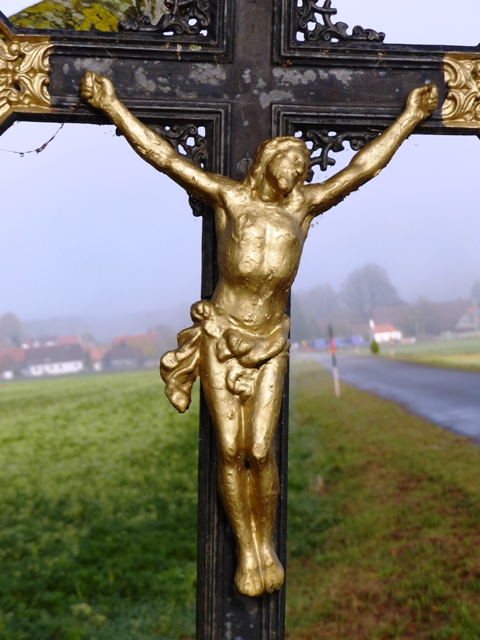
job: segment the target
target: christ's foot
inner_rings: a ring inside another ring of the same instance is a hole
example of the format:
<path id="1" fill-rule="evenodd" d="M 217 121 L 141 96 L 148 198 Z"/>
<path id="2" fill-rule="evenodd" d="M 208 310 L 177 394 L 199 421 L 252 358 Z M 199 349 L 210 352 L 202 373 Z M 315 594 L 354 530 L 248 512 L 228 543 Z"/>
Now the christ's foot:
<path id="1" fill-rule="evenodd" d="M 268 545 L 264 545 L 262 548 L 262 567 L 264 588 L 266 592 L 271 593 L 281 588 L 284 582 L 285 576 L 284 570 L 272 546 Z"/>
<path id="2" fill-rule="evenodd" d="M 257 559 L 251 553 L 242 554 L 238 553 L 238 562 L 235 577 L 235 584 L 239 593 L 252 597 L 260 596 L 264 592 L 264 588 L 260 571 L 260 568 Z"/>

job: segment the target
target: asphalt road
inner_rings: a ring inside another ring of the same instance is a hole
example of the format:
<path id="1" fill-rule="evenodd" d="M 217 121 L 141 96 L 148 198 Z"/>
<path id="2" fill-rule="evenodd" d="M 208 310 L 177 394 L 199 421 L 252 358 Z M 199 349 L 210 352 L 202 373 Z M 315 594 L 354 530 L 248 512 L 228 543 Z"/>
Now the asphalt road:
<path id="1" fill-rule="evenodd" d="M 370 391 L 381 397 L 394 401 L 409 411 L 439 426 L 476 439 L 480 442 L 480 373 L 412 364 L 405 362 L 369 357 L 358 357 L 339 354 L 337 358 L 340 380 L 363 390 Z M 327 368 L 331 370 L 331 358 L 330 354 L 310 352 L 299 357 L 314 358 Z"/>

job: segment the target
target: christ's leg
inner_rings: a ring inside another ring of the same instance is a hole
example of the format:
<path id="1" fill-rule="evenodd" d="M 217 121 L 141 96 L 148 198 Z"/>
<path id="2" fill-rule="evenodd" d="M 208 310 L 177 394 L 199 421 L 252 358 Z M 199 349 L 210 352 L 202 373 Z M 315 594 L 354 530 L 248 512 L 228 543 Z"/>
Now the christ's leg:
<path id="1" fill-rule="evenodd" d="M 262 567 L 262 575 L 265 591 L 270 592 L 280 589 L 284 581 L 284 570 L 276 555 L 272 541 L 272 536 L 279 491 L 278 471 L 275 463 L 272 445 L 280 411 L 283 392 L 284 378 L 286 371 L 287 353 L 281 353 L 260 368 L 254 395 L 249 402 L 249 419 L 247 433 L 247 449 L 250 468 L 250 502 L 255 523 Z"/>
<path id="2" fill-rule="evenodd" d="M 235 577 L 235 583 L 239 592 L 252 597 L 263 593 L 263 584 L 250 502 L 249 487 L 249 475 L 245 459 L 244 407 L 239 398 L 226 389 L 226 375 L 225 364 L 219 363 L 216 357 L 214 342 L 205 337 L 203 341 L 201 363 L 201 379 L 210 414 L 215 427 L 218 449 L 218 483 L 220 496 L 236 541 L 238 562 Z"/>

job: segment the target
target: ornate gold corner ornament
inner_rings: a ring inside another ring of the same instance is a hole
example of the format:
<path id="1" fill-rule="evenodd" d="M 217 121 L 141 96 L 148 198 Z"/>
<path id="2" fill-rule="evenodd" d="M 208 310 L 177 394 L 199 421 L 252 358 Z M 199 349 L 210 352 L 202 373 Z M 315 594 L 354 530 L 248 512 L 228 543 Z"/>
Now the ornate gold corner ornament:
<path id="1" fill-rule="evenodd" d="M 0 22 L 0 40 L 0 125 L 11 113 L 20 112 L 47 112 L 51 110 L 51 101 L 48 91 L 50 63 L 49 65 L 49 57 L 53 47 L 48 37 L 31 35 L 14 35 Z"/>
<path id="2" fill-rule="evenodd" d="M 445 126 L 454 127 L 475 128 L 480 129 L 480 54 L 451 54 L 444 57 L 444 68 L 445 80 L 448 87 L 448 93 L 442 110 L 443 122 Z"/>

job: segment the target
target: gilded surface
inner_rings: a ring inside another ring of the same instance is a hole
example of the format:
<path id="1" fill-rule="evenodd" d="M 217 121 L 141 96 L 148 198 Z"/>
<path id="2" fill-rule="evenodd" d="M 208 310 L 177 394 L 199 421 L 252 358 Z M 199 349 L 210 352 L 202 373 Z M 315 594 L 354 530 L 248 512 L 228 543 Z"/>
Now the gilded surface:
<path id="1" fill-rule="evenodd" d="M 444 66 L 445 80 L 448 87 L 448 93 L 442 111 L 443 122 L 446 126 L 472 128 L 480 128 L 480 54 L 450 54 L 444 58 Z"/>
<path id="2" fill-rule="evenodd" d="M 310 155 L 303 141 L 293 137 L 274 138 L 259 145 L 250 171 L 241 182 L 201 170 L 176 153 L 163 139 L 135 118 L 117 98 L 112 82 L 89 71 L 82 81 L 81 95 L 93 106 L 102 110 L 122 132 L 139 155 L 213 209 L 218 243 L 219 280 L 211 300 L 194 303 L 191 310 L 193 325 L 178 335 L 178 348 L 164 355 L 161 361 L 161 371 L 169 400 L 181 413 L 189 407 L 192 383 L 200 376 L 217 437 L 219 461 L 219 492 L 236 541 L 238 562 L 234 581 L 240 594 L 255 596 L 280 589 L 284 581 L 284 570 L 275 553 L 272 536 L 279 490 L 279 480 L 272 445 L 281 405 L 284 379 L 289 350 L 289 319 L 284 313 L 289 292 L 297 272 L 305 240 L 314 217 L 328 210 L 377 174 L 390 160 L 402 142 L 437 106 L 438 89 L 433 85 L 416 89 L 410 94 L 405 110 L 390 127 L 356 154 L 349 166 L 321 184 L 305 185 Z"/>
<path id="3" fill-rule="evenodd" d="M 31 36 L 13 36 L 0 22 L 0 33 L 5 36 L 0 42 L 0 125 L 12 112 L 36 112 L 49 111 L 51 104 L 48 92 L 49 76 L 49 55 L 53 47 L 45 37 Z"/>

